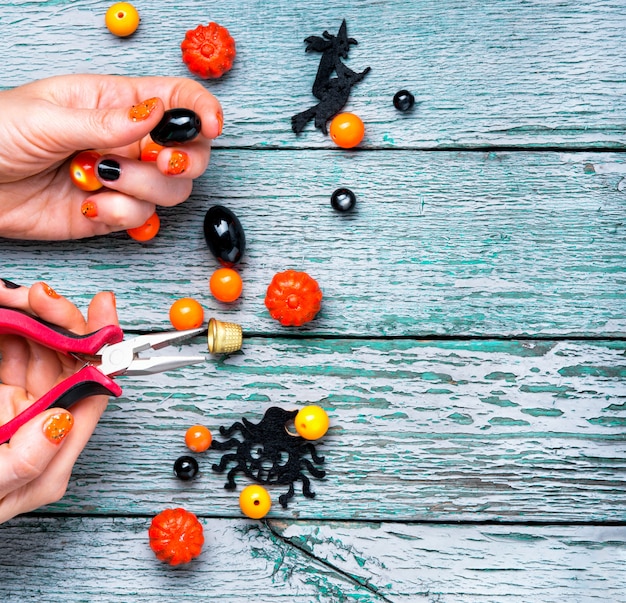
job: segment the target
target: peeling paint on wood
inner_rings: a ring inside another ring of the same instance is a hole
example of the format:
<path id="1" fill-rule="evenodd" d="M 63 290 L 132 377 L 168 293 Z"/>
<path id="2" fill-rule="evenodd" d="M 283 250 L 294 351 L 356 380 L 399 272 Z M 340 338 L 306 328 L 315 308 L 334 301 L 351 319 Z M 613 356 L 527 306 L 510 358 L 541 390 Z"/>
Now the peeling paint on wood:
<path id="1" fill-rule="evenodd" d="M 119 379 L 126 394 L 112 403 L 74 471 L 67 495 L 58 504 L 0 526 L 0 601 L 281 601 L 385 603 L 624 602 L 626 555 L 626 239 L 623 221 L 626 209 L 626 94 L 623 3 L 615 0 L 475 3 L 451 0 L 311 1 L 141 3 L 142 26 L 130 40 L 111 36 L 102 23 L 107 5 L 91 0 L 17 1 L 0 3 L 1 88 L 57 73 L 98 72 L 187 76 L 178 48 L 186 30 L 210 19 L 227 26 L 237 41 L 238 57 L 228 77 L 205 83 L 225 108 L 225 133 L 215 142 L 211 165 L 184 206 L 160 211 L 163 226 L 157 240 L 142 246 L 122 234 L 65 244 L 0 241 L 1 276 L 23 284 L 43 279 L 84 307 L 95 290 L 114 289 L 126 331 L 168 329 L 168 307 L 178 296 L 198 297 L 210 315 L 240 323 L 245 332 L 243 353 L 149 379 Z M 213 452 L 200 455 L 201 476 L 186 485 L 173 477 L 172 462 L 184 452 L 183 430 L 199 421 L 215 430 L 244 416 L 258 420 L 269 405 L 294 406 L 316 402 L 329 409 L 332 425 L 320 448 L 327 458 L 327 478 L 313 481 L 314 501 L 297 494 L 286 511 L 275 505 L 266 523 L 241 520 L 236 493 L 224 491 L 225 476 L 212 473 Z M 367 134 L 360 150 L 343 153 L 312 127 L 296 138 L 290 130 L 289 116 L 310 105 L 317 58 L 304 52 L 304 37 L 335 30 L 343 18 L 359 44 L 350 55 L 354 65 L 373 67 L 346 107 L 363 117 Z M 235 211 L 245 227 L 249 246 L 241 267 L 245 296 L 230 307 L 211 300 L 206 282 L 217 265 L 202 239 L 202 221 L 207 207 L 220 202 Z M 152 514 L 177 504 L 199 513 L 207 531 L 206 552 L 192 565 L 172 571 L 155 560 L 146 542 Z M 314 322 L 297 331 L 281 328 L 266 312 L 262 299 L 273 274 L 288 267 L 309 271 L 324 290 L 323 310 Z M 356 211 L 342 216 L 330 210 L 330 194 L 340 186 L 350 186 L 358 196 Z M 400 115 L 391 105 L 392 95 L 407 87 L 417 96 L 414 111 Z M 197 339 L 191 351 L 206 352 L 206 343 Z"/>

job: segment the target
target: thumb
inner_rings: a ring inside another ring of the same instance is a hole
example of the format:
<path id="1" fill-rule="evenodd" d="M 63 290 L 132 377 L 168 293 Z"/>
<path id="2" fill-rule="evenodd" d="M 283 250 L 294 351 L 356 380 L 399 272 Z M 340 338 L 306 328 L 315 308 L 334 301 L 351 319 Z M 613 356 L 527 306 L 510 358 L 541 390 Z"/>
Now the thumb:
<path id="1" fill-rule="evenodd" d="M 0 446 L 0 501 L 6 496 L 40 477 L 59 450 L 61 444 L 72 429 L 74 422 L 72 414 L 64 409 L 55 408 L 45 411 L 24 425 L 14 434 L 9 443 Z"/>
<path id="2" fill-rule="evenodd" d="M 122 147 L 133 143 L 143 138 L 157 125 L 164 113 L 164 103 L 158 98 L 152 98 L 127 108 L 97 109 L 79 109 L 55 106 L 52 115 L 45 119 L 45 134 L 53 148 L 64 153 L 72 153 L 78 150 L 94 148 L 103 149 Z"/>

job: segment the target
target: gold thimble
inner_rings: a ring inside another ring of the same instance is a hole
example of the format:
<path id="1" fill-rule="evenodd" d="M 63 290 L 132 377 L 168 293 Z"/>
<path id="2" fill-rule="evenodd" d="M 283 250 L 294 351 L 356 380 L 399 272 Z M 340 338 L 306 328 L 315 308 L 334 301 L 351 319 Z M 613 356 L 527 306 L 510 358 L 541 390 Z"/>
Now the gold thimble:
<path id="1" fill-rule="evenodd" d="M 223 322 L 211 317 L 208 324 L 208 352 L 217 354 L 222 353 L 231 353 L 240 350 L 242 346 L 242 327 L 235 323 Z"/>

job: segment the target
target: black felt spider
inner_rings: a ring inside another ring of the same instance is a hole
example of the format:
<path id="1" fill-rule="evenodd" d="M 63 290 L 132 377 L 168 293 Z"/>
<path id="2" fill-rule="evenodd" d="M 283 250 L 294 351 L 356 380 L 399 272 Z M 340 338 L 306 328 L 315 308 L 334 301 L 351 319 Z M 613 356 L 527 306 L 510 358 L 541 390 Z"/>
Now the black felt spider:
<path id="1" fill-rule="evenodd" d="M 223 473 L 231 462 L 237 463 L 227 474 L 227 482 L 224 487 L 230 491 L 236 488 L 235 477 L 236 473 L 243 473 L 258 483 L 270 485 L 289 485 L 289 490 L 278 498 L 284 509 L 295 493 L 294 482 L 302 481 L 302 491 L 305 497 L 312 498 L 316 495 L 310 488 L 310 481 L 305 472 L 316 478 L 323 478 L 326 472 L 313 465 L 324 463 L 324 457 L 317 454 L 314 444 L 297 435 L 293 435 L 287 431 L 287 427 L 297 414 L 296 410 L 288 411 L 278 407 L 272 407 L 267 410 L 262 420 L 256 425 L 245 418 L 227 428 L 220 426 L 220 435 L 228 437 L 237 431 L 241 432 L 242 440 L 233 437 L 223 442 L 213 441 L 212 448 L 218 450 L 236 449 L 235 452 L 224 454 L 218 464 L 213 464 L 213 471 Z M 309 454 L 313 462 L 304 456 Z"/>

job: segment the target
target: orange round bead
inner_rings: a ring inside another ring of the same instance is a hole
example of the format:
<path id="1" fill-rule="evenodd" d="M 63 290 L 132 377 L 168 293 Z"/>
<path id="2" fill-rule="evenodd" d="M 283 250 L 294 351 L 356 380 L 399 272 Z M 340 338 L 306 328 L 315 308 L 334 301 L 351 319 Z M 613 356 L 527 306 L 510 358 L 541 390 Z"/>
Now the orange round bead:
<path id="1" fill-rule="evenodd" d="M 210 290 L 213 296 L 218 300 L 224 302 L 232 302 L 238 299 L 242 293 L 243 285 L 241 277 L 238 272 L 230 268 L 219 268 L 213 274 L 210 279 L 209 284 Z"/>
<path id="2" fill-rule="evenodd" d="M 145 242 L 151 240 L 157 235 L 160 228 L 160 219 L 156 211 L 143 225 L 127 230 L 127 234 L 133 239 L 141 242 Z"/>
<path id="3" fill-rule="evenodd" d="M 187 447 L 192 451 L 197 453 L 206 451 L 211 446 L 212 440 L 212 435 L 209 429 L 202 425 L 194 425 L 187 429 L 185 436 L 185 442 Z"/>
<path id="4" fill-rule="evenodd" d="M 200 303 L 191 298 L 181 298 L 173 303 L 170 309 L 169 314 L 170 322 L 176 330 L 185 330 L 198 328 L 203 324 L 204 318 L 204 310 Z"/>
<path id="5" fill-rule="evenodd" d="M 364 137 L 365 129 L 363 122 L 357 115 L 350 113 L 340 113 L 332 119 L 330 126 L 330 137 L 339 147 L 346 148 L 352 148 L 358 145 Z"/>
<path id="6" fill-rule="evenodd" d="M 72 160 L 69 167 L 70 177 L 75 186 L 84 191 L 94 191 L 103 187 L 102 183 L 97 179 L 96 172 L 96 164 L 101 156 L 97 151 L 90 150 L 78 153 Z"/>
<path id="7" fill-rule="evenodd" d="M 142 148 L 140 159 L 144 162 L 153 162 L 157 161 L 158 153 L 165 148 L 165 147 L 154 142 L 150 141 Z"/>

